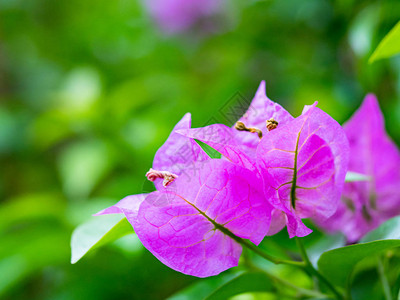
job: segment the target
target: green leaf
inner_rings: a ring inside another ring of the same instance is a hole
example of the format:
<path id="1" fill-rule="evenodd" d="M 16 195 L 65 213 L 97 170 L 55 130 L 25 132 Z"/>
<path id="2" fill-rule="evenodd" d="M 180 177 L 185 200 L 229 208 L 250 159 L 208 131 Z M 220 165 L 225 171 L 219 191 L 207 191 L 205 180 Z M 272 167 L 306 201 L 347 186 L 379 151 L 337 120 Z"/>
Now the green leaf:
<path id="1" fill-rule="evenodd" d="M 58 219 L 65 214 L 65 205 L 62 198 L 59 194 L 47 193 L 28 194 L 14 198 L 12 198 L 5 202 L 0 207 L 0 234 L 2 231 L 9 230 L 10 226 L 31 220 L 36 220 L 50 218 Z"/>
<path id="2" fill-rule="evenodd" d="M 71 238 L 71 263 L 75 263 L 81 259 L 84 255 L 90 251 L 120 238 L 126 235 L 134 232 L 132 227 L 125 217 L 121 214 L 113 214 L 111 215 L 97 216 L 93 219 L 77 227 L 74 231 Z"/>
<path id="3" fill-rule="evenodd" d="M 370 180 L 370 176 L 369 176 L 362 174 L 354 172 L 349 171 L 346 173 L 345 182 L 366 181 Z"/>
<path id="4" fill-rule="evenodd" d="M 311 245 L 307 250 L 310 260 L 314 266 L 317 266 L 317 262 L 320 257 L 324 252 L 341 247 L 345 246 L 345 236 L 341 234 L 333 234 L 331 235 L 323 235 L 316 243 Z"/>
<path id="5" fill-rule="evenodd" d="M 400 239 L 400 216 L 390 219 L 379 226 L 379 227 L 372 231 L 367 234 L 361 241 L 363 242 L 367 242 L 379 240 L 392 239 Z"/>
<path id="6" fill-rule="evenodd" d="M 370 63 L 383 58 L 387 58 L 397 54 L 400 53 L 400 20 L 392 29 L 383 39 L 370 57 L 369 62 Z"/>
<path id="7" fill-rule="evenodd" d="M 277 300 L 275 299 L 284 300 L 290 300 L 295 299 L 291 296 L 287 296 L 279 295 L 279 297 L 278 299 L 276 294 L 274 294 L 267 292 L 254 292 L 252 293 L 245 293 L 239 294 L 231 298 L 228 299 L 231 300 Z"/>
<path id="8" fill-rule="evenodd" d="M 21 223 L 17 226 L 0 234 L 1 245 L 0 248 L 0 274 L 8 274 L 1 277 L 0 284 L 0 300 L 13 289 L 30 277 L 31 278 L 38 275 L 44 269 L 49 266 L 61 266 L 68 260 L 69 252 L 66 243 L 69 235 L 63 229 L 63 225 L 53 221 L 36 219 L 34 222 Z M 27 227 L 22 225 L 27 223 Z"/>
<path id="9" fill-rule="evenodd" d="M 168 300 L 176 300 L 199 299 L 204 299 L 219 287 L 240 275 L 234 274 L 227 272 L 229 273 L 224 273 L 219 275 L 201 279 L 197 279 L 194 283 L 187 287 L 179 291 L 168 298 Z"/>
<path id="10" fill-rule="evenodd" d="M 224 284 L 216 290 L 210 295 L 205 299 L 212 300 L 227 299 L 233 296 L 244 293 L 251 292 L 269 292 L 273 291 L 273 286 L 271 280 L 265 273 L 261 272 L 249 272 L 241 275 Z"/>
<path id="11" fill-rule="evenodd" d="M 385 250 L 400 246 L 400 240 L 381 240 L 372 242 L 352 245 L 328 251 L 322 254 L 318 262 L 318 267 L 321 273 L 325 275 L 333 284 L 344 287 L 349 279 L 351 275 L 353 268 L 364 258 L 378 254 Z"/>
<path id="12" fill-rule="evenodd" d="M 86 141 L 80 141 L 70 145 L 60 154 L 58 161 L 59 170 L 65 194 L 72 199 L 83 198 L 87 198 L 95 186 L 107 173 L 111 167 L 113 160 L 110 152 L 105 143 L 99 140 L 88 140 Z"/>
<path id="13" fill-rule="evenodd" d="M 206 144 L 205 143 L 198 140 L 195 140 L 206 153 L 210 158 L 219 159 L 222 157 L 222 154 L 210 146 Z"/>

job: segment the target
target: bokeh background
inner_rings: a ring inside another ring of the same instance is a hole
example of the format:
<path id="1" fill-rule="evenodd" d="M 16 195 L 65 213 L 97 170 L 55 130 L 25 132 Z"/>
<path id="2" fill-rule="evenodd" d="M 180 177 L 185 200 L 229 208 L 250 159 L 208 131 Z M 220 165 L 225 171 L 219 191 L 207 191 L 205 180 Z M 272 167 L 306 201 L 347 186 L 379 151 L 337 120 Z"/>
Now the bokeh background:
<path id="1" fill-rule="evenodd" d="M 0 0 L 0 299 L 163 299 L 200 280 L 170 270 L 159 262 L 130 235 L 85 257 L 75 265 L 70 264 L 70 236 L 76 226 L 90 219 L 92 214 L 130 194 L 140 193 L 151 188 L 144 177 L 158 148 L 165 140 L 176 122 L 187 112 L 192 112 L 194 128 L 214 122 L 226 122 L 220 110 L 239 101 L 250 102 L 261 80 L 266 80 L 267 95 L 284 106 L 294 115 L 300 115 L 303 105 L 319 101 L 319 106 L 341 123 L 348 119 L 368 92 L 376 93 L 385 116 L 387 130 L 398 145 L 400 141 L 400 58 L 396 57 L 368 64 L 368 58 L 379 42 L 396 23 L 400 15 L 399 0 L 365 1 L 346 0 L 224 1 L 209 15 L 183 28 L 172 30 L 150 13 L 151 8 L 136 0 L 28 0 Z M 283 233 L 270 241 L 278 248 L 287 234 Z M 219 279 L 215 278 L 201 283 L 217 285 Z M 181 299 L 191 298 L 189 293 L 181 295 Z"/>

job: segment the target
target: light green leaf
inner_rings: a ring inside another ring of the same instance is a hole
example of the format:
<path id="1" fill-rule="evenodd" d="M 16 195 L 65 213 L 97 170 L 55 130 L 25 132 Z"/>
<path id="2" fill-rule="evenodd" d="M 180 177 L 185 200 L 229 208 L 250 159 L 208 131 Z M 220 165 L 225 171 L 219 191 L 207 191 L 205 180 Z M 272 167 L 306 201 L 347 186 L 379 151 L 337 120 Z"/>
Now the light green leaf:
<path id="1" fill-rule="evenodd" d="M 379 226 L 379 227 L 372 231 L 367 234 L 361 241 L 363 242 L 367 242 L 379 240 L 390 239 L 400 239 L 400 216 L 390 219 Z"/>
<path id="2" fill-rule="evenodd" d="M 71 243 L 71 263 L 75 263 L 81 259 L 88 252 L 101 246 L 116 240 L 126 235 L 134 232 L 132 227 L 123 214 L 113 214 L 111 215 L 107 215 L 97 216 L 93 219 L 77 227 L 72 234 Z"/>
<path id="3" fill-rule="evenodd" d="M 397 54 L 400 53 L 400 20 L 392 29 L 383 39 L 370 57 L 369 62 L 370 63 L 383 58 L 387 58 Z"/>
<path id="4" fill-rule="evenodd" d="M 381 240 L 367 243 L 351 245 L 344 247 L 328 251 L 322 254 L 318 262 L 318 267 L 322 274 L 324 274 L 333 284 L 344 287 L 351 275 L 353 268 L 364 258 L 378 254 L 385 250 L 400 246 L 400 240 Z"/>
<path id="5" fill-rule="evenodd" d="M 341 247 L 342 247 L 346 244 L 345 241 L 345 236 L 341 234 L 334 234 L 330 235 L 324 235 L 314 244 L 310 246 L 307 250 L 309 257 L 310 260 L 314 266 L 317 266 L 317 262 L 320 257 L 324 252 Z"/>
<path id="6" fill-rule="evenodd" d="M 245 293 L 239 294 L 231 298 L 228 299 L 230 300 L 274 300 L 278 299 L 276 294 L 274 294 L 266 292 L 254 292 L 252 293 Z M 282 300 L 291 300 L 294 298 L 292 297 L 287 297 L 279 296 L 279 299 Z"/>
<path id="7" fill-rule="evenodd" d="M 198 140 L 195 140 L 206 153 L 210 158 L 219 159 L 222 157 L 222 154 L 210 146 L 205 143 Z"/>
<path id="8" fill-rule="evenodd" d="M 370 180 L 370 176 L 369 176 L 362 174 L 354 172 L 349 171 L 346 173 L 345 182 L 366 181 Z"/>
<path id="9" fill-rule="evenodd" d="M 269 292 L 273 291 L 273 286 L 271 280 L 265 273 L 261 272 L 249 272 L 241 275 L 224 284 L 216 290 L 210 295 L 205 299 L 212 300 L 227 299 L 233 296 L 244 293 L 251 292 Z"/>

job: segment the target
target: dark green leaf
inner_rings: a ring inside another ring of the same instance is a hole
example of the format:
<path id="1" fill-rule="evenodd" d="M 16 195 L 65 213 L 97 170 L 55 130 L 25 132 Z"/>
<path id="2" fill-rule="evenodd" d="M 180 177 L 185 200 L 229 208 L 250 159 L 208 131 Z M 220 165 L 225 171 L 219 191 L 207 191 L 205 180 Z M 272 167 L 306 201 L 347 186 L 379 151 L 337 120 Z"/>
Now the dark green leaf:
<path id="1" fill-rule="evenodd" d="M 322 274 L 323 274 L 334 284 L 344 287 L 351 275 L 353 268 L 364 258 L 378 254 L 385 250 L 400 246 L 400 240 L 381 240 L 372 242 L 352 245 L 328 251 L 322 254 L 318 262 L 318 267 Z"/>
<path id="2" fill-rule="evenodd" d="M 116 240 L 130 233 L 133 233 L 133 228 L 127 220 L 122 214 L 115 214 L 109 215 L 98 216 L 88 222 L 83 224 L 76 228 L 72 235 L 71 242 L 71 263 L 75 263 L 81 259 L 89 251 Z"/>
<path id="3" fill-rule="evenodd" d="M 383 58 L 387 58 L 397 54 L 400 53 L 400 20 L 392 29 L 383 39 L 370 57 L 369 62 L 370 63 Z"/>
<path id="4" fill-rule="evenodd" d="M 271 281 L 269 277 L 265 273 L 261 272 L 248 272 L 250 273 L 245 273 L 235 278 L 221 286 L 205 299 L 210 300 L 227 299 L 233 296 L 244 293 L 251 292 L 270 292 L 274 289 Z"/>
<path id="5" fill-rule="evenodd" d="M 204 299 L 220 286 L 239 276 L 238 274 L 227 273 L 223 273 L 218 276 L 214 276 L 202 279 L 199 279 L 189 286 L 179 291 L 168 298 L 168 300 L 180 300 L 193 299 L 195 298 L 200 299 Z"/>

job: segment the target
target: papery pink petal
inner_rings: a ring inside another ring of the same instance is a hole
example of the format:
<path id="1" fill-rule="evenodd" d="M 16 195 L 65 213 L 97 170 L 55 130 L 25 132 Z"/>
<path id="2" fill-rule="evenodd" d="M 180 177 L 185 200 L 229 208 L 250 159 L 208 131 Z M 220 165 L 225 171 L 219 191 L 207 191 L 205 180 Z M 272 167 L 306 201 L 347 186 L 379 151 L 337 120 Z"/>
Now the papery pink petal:
<path id="1" fill-rule="evenodd" d="M 301 221 L 302 218 L 312 218 L 318 220 L 327 219 L 336 211 L 347 168 L 349 149 L 348 143 L 342 128 L 328 115 L 317 108 L 312 107 L 304 114 L 283 126 L 271 131 L 264 136 L 257 149 L 258 164 L 264 183 L 264 190 L 266 196 L 276 208 L 280 209 L 287 214 L 289 236 L 303 236 L 311 232 Z"/>
<path id="2" fill-rule="evenodd" d="M 262 192 L 260 180 L 250 171 L 226 161 L 220 160 L 211 160 L 194 164 L 195 168 L 189 169 L 164 191 L 151 193 L 141 205 L 137 218 L 128 219 L 134 226 L 135 231 L 145 247 L 166 265 L 178 271 L 194 276 L 203 277 L 215 275 L 229 268 L 237 265 L 241 252 L 241 246 L 217 229 L 214 223 L 223 226 L 237 236 L 248 239 L 258 244 L 268 232 L 271 211 L 271 207 L 265 200 Z"/>
<path id="3" fill-rule="evenodd" d="M 268 231 L 267 235 L 270 236 L 274 235 L 279 232 L 286 226 L 287 220 L 286 215 L 282 210 L 278 209 L 274 209 L 272 212 L 271 216 L 271 220 L 270 227 Z"/>
<path id="4" fill-rule="evenodd" d="M 294 213 L 287 213 L 287 228 L 289 235 L 290 238 L 293 238 L 294 236 L 301 237 L 307 236 L 308 234 L 312 233 L 312 230 L 305 226 L 301 219 Z"/>
<path id="5" fill-rule="evenodd" d="M 94 216 L 110 214 L 116 214 L 128 212 L 135 213 L 136 213 L 136 215 L 140 205 L 148 195 L 149 194 L 138 194 L 134 195 L 131 195 L 124 198 L 114 205 L 105 209 L 102 210 L 94 215 Z"/>
<path id="6" fill-rule="evenodd" d="M 207 155 L 195 141 L 175 132 L 178 130 L 188 130 L 191 126 L 191 114 L 187 113 L 176 125 L 166 141 L 158 150 L 155 155 L 153 162 L 153 169 L 160 171 L 167 171 L 179 176 L 186 168 L 194 163 L 194 162 L 208 160 L 209 158 Z M 154 182 L 158 190 L 162 188 L 163 179 L 159 179 Z"/>
<path id="7" fill-rule="evenodd" d="M 289 122 L 294 119 L 284 108 L 277 103 L 270 100 L 267 96 L 265 90 L 265 81 L 262 81 L 248 109 L 244 115 L 238 120 L 244 123 L 248 127 L 253 127 L 262 130 L 264 136 L 268 131 L 266 128 L 266 121 L 272 118 L 276 120 L 280 124 L 277 126 L 281 126 Z M 256 134 L 250 134 L 247 132 L 238 132 L 236 139 L 243 145 L 250 148 L 255 150 L 260 140 Z"/>
<path id="8" fill-rule="evenodd" d="M 348 168 L 350 156 L 350 149 L 349 142 L 345 133 L 345 131 L 340 124 L 323 111 L 317 107 L 312 109 L 312 116 L 313 122 L 307 122 L 309 133 L 315 132 L 315 134 L 327 143 L 334 157 L 334 163 L 336 171 L 335 174 L 336 198 L 340 198 L 341 192 L 342 192 L 345 178 Z"/>
<path id="9" fill-rule="evenodd" d="M 400 195 L 398 191 L 400 184 L 400 153 L 394 142 L 387 136 L 384 125 L 384 119 L 379 107 L 378 101 L 374 95 L 368 94 L 364 100 L 362 105 L 344 126 L 350 145 L 351 152 L 349 170 L 369 176 L 371 180 L 365 181 L 345 183 L 343 195 L 338 211 L 327 222 L 321 223 L 322 227 L 331 231 L 342 231 L 351 243 L 358 240 L 365 234 L 387 219 L 400 214 Z"/>
<path id="10" fill-rule="evenodd" d="M 205 127 L 181 130 L 177 130 L 176 132 L 188 138 L 197 139 L 207 144 L 219 152 L 230 161 L 243 167 L 252 170 L 256 170 L 256 164 L 254 155 L 256 151 L 246 152 L 242 145 L 237 140 L 236 135 L 240 133 L 240 132 L 225 125 L 221 124 L 214 124 Z M 247 133 L 253 135 L 257 136 L 257 134 Z"/>

